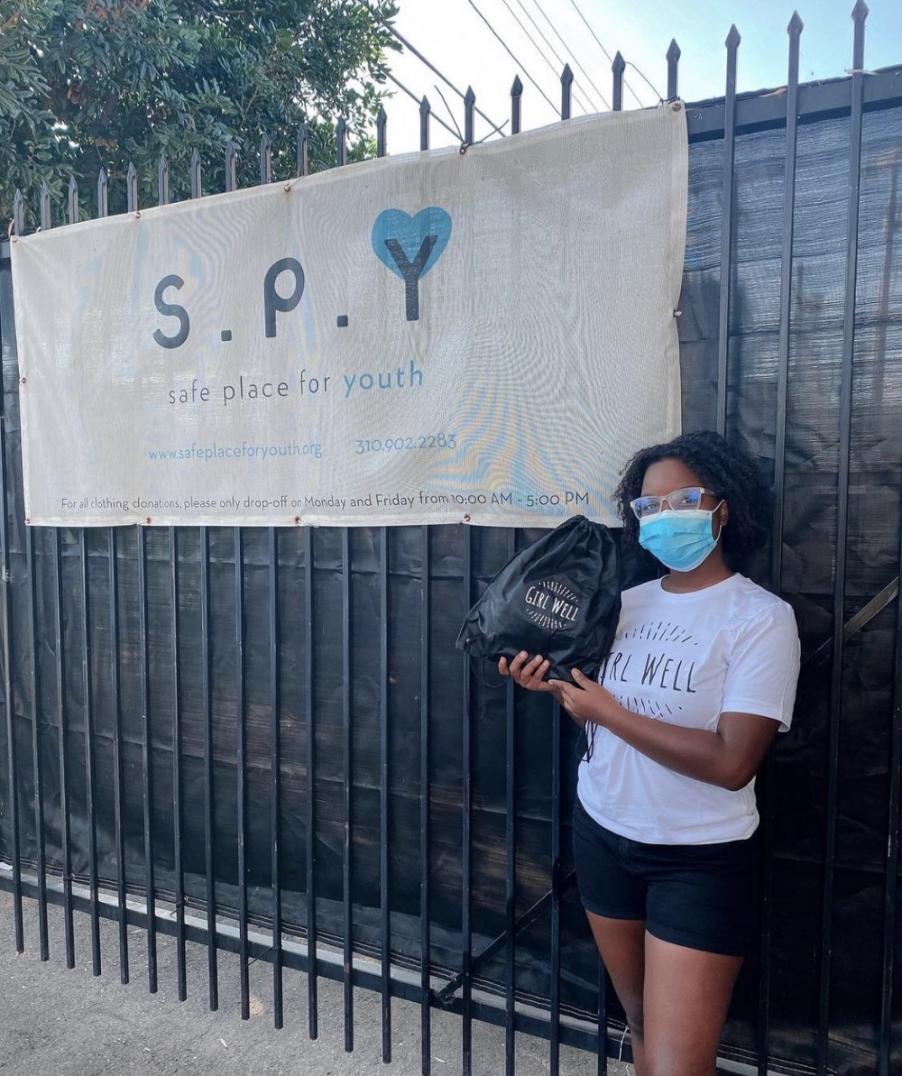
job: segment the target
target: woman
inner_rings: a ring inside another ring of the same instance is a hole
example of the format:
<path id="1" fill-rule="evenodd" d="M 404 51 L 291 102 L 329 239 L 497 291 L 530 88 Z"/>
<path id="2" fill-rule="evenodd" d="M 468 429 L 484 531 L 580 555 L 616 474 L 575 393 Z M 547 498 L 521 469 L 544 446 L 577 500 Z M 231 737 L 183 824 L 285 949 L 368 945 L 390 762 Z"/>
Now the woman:
<path id="1" fill-rule="evenodd" d="M 743 956 L 753 940 L 757 902 L 754 777 L 777 731 L 788 731 L 792 717 L 801 650 L 792 607 L 734 569 L 769 533 L 770 496 L 753 462 L 715 433 L 702 431 L 639 452 L 628 464 L 616 493 L 626 541 L 636 540 L 670 571 L 661 578 L 625 590 L 615 642 L 596 683 L 574 668 L 573 683 L 544 679 L 550 665 L 541 655 L 522 654 L 498 667 L 524 688 L 552 693 L 587 734 L 588 749 L 580 765 L 573 823 L 573 844 L 579 889 L 592 932 L 628 1021 L 637 1076 L 708 1076 L 715 1072 L 717 1046 Z"/>

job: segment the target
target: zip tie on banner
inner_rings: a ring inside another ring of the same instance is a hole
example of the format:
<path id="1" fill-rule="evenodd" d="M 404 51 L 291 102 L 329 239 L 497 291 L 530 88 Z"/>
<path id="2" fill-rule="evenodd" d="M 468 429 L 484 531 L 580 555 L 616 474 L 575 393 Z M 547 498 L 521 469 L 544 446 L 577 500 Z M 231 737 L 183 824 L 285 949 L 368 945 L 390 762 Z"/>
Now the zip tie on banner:
<path id="1" fill-rule="evenodd" d="M 618 1062 L 622 1062 L 622 1057 L 624 1042 L 629 1029 L 627 1024 L 625 1026 L 621 1038 L 619 1047 L 618 1058 Z"/>

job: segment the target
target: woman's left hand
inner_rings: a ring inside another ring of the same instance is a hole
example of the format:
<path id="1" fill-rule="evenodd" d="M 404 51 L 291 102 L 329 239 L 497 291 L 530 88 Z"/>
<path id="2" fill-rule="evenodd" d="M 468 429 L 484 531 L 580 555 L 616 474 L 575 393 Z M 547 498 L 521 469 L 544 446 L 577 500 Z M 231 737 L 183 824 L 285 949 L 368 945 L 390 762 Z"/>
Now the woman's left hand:
<path id="1" fill-rule="evenodd" d="M 575 717 L 581 721 L 591 721 L 596 724 L 604 724 L 605 716 L 617 702 L 608 690 L 585 675 L 578 669 L 574 668 L 570 671 L 574 680 L 573 684 L 560 680 L 549 679 L 548 683 L 559 703 Z"/>

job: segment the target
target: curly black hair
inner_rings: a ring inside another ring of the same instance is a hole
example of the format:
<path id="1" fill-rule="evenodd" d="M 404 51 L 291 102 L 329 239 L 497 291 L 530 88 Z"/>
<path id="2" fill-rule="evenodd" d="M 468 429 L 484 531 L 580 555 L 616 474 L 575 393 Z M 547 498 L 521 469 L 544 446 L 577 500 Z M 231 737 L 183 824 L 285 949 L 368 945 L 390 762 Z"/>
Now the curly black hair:
<path id="1" fill-rule="evenodd" d="M 642 449 L 634 455 L 625 468 L 615 494 L 619 514 L 624 524 L 624 537 L 632 542 L 638 539 L 638 522 L 629 503 L 640 494 L 646 470 L 651 465 L 664 459 L 676 459 L 695 472 L 703 484 L 728 503 L 730 512 L 729 524 L 723 531 L 723 552 L 728 562 L 735 565 L 763 546 L 768 538 L 773 508 L 772 494 L 757 465 L 747 453 L 726 441 L 721 435 L 713 431 L 700 431 L 683 434 L 669 442 Z"/>

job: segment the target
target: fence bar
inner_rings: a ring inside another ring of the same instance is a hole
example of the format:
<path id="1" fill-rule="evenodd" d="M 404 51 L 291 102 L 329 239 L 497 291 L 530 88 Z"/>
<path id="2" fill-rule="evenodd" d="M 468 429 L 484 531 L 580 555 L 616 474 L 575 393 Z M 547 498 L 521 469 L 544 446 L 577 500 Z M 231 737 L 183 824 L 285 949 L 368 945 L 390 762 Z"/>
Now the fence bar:
<path id="1" fill-rule="evenodd" d="M 39 207 L 40 227 L 42 231 L 50 229 L 52 225 L 51 198 L 49 188 L 46 181 L 42 183 L 39 201 Z"/>
<path id="2" fill-rule="evenodd" d="M 127 211 L 130 213 L 137 212 L 138 208 L 138 191 L 137 172 L 134 163 L 130 162 L 127 172 L 126 179 L 127 201 Z"/>
<path id="3" fill-rule="evenodd" d="M 173 821 L 175 890 L 176 900 L 177 994 L 179 1001 L 185 1001 L 187 997 L 184 872 L 182 853 L 182 772 L 181 761 L 182 739 L 181 704 L 181 682 L 179 668 L 179 615 L 178 550 L 178 529 L 172 525 L 169 529 L 170 555 L 171 634 L 172 650 L 173 699 L 172 728 L 173 764 Z"/>
<path id="4" fill-rule="evenodd" d="M 783 542 L 790 320 L 793 265 L 793 246 L 798 109 L 799 47 L 803 22 L 795 11 L 788 25 L 789 51 L 786 103 L 786 140 L 784 174 L 783 227 L 778 356 L 777 407 L 775 430 L 774 490 L 774 508 L 772 528 L 770 585 L 773 592 L 779 594 L 782 588 L 782 546 Z M 761 860 L 762 893 L 757 1026 L 758 1076 L 767 1076 L 769 1052 L 771 979 L 771 952 L 773 913 L 773 857 L 775 812 L 776 744 L 766 755 L 762 785 L 763 813 Z"/>
<path id="5" fill-rule="evenodd" d="M 117 530 L 111 527 L 108 531 L 108 574 L 110 645 L 110 690 L 113 713 L 114 836 L 116 852 L 116 879 L 118 914 L 117 918 L 120 971 L 120 982 L 124 985 L 129 982 L 129 961 L 128 928 L 125 913 L 126 889 L 126 868 L 124 826 L 124 811 L 121 694 L 119 667 L 120 637 L 118 598 L 118 569 Z"/>
<path id="6" fill-rule="evenodd" d="M 506 865 L 505 884 L 505 928 L 506 938 L 505 971 L 506 986 L 505 1027 L 505 1076 L 514 1076 L 515 1066 L 515 1034 L 516 1012 L 515 1006 L 516 978 L 516 778 L 517 772 L 516 761 L 515 686 L 512 679 L 508 678 L 505 685 L 505 728 L 506 762 L 505 786 L 506 791 L 505 844 Z M 516 555 L 517 531 L 512 527 L 508 532 L 508 561 Z"/>
<path id="7" fill-rule="evenodd" d="M 562 1029 L 562 1042 L 584 1050 L 594 1050 L 596 1036 L 584 1028 L 563 1024 Z M 485 1023 L 500 1027 L 504 1024 L 504 1008 L 477 997 L 473 1003 L 474 1017 Z M 517 1031 L 534 1036 L 547 1038 L 548 1024 L 545 1018 L 521 1012 L 517 1017 Z M 353 973 L 355 987 L 378 992 L 381 980 L 380 973 L 356 966 Z M 416 1003 L 420 1000 L 418 985 L 412 981 L 394 980 L 393 996 Z M 293 946 L 285 949 L 284 966 L 305 972 L 309 961 L 306 953 Z M 249 950 L 252 960 L 267 960 L 271 953 L 270 940 L 259 936 L 250 940 Z M 344 974 L 341 964 L 321 958 L 317 974 L 339 983 Z M 218 939 L 219 948 L 226 952 L 235 952 L 237 948 L 237 935 L 224 930 Z M 146 913 L 139 908 L 129 907 L 128 922 L 137 929 L 145 929 Z M 188 922 L 188 941 L 203 945 L 206 935 L 205 927 Z M 165 915 L 160 915 L 158 927 L 159 933 L 169 937 L 175 933 L 175 923 Z M 23 896 L 36 898 L 36 887 L 27 875 L 23 875 Z M 73 899 L 79 912 L 88 912 L 89 900 L 75 892 Z M 63 897 L 57 888 L 48 887 L 48 902 L 57 906 Z M 101 916 L 112 919 L 116 912 L 109 904 L 101 903 Z M 0 890 L 7 891 L 11 888 L 11 879 L 0 875 Z M 457 1013 L 460 1007 L 458 1002 L 450 1007 L 450 1011 Z M 629 1059 L 629 1047 L 623 1050 L 625 1059 Z"/>
<path id="8" fill-rule="evenodd" d="M 158 205 L 165 205 L 169 204 L 170 196 L 170 177 L 168 160 L 165 156 L 161 156 L 158 165 Z"/>
<path id="9" fill-rule="evenodd" d="M 421 1076 L 431 1076 L 431 1010 L 432 1002 L 431 979 L 430 882 L 430 742 L 429 719 L 431 682 L 430 607 L 430 529 L 425 524 L 421 529 L 420 689 L 420 808 L 419 815 L 420 837 L 420 947 L 421 1039 Z M 424 95 L 420 105 L 420 150 L 429 150 L 431 108 L 428 100 Z"/>
<path id="10" fill-rule="evenodd" d="M 521 132 L 521 110 L 523 86 L 519 76 L 515 76 L 510 92 L 511 98 L 511 134 L 517 134 Z"/>
<path id="11" fill-rule="evenodd" d="M 247 730 L 244 633 L 244 576 L 243 531 L 239 526 L 233 529 L 234 549 L 234 609 L 236 696 L 237 844 L 240 1011 L 242 1020 L 250 1020 L 250 1001 L 248 947 L 247 836 L 247 788 L 246 784 L 247 764 Z"/>
<path id="12" fill-rule="evenodd" d="M 421 100 L 419 108 L 420 118 L 420 142 L 419 147 L 421 151 L 429 150 L 430 132 L 429 126 L 431 111 L 431 107 L 427 97 L 424 95 Z"/>
<path id="13" fill-rule="evenodd" d="M 561 975 L 560 942 L 561 863 L 560 859 L 561 843 L 561 760 L 560 756 L 561 738 L 561 710 L 559 702 L 555 699 L 552 704 L 551 806 L 551 890 L 550 939 L 551 950 L 550 1017 L 550 1076 L 558 1076 L 560 1060 L 560 983 Z"/>
<path id="14" fill-rule="evenodd" d="M 37 878 L 40 960 L 47 961 L 49 957 L 46 874 L 46 844 L 45 840 L 43 767 L 41 755 L 41 712 L 38 667 L 37 606 L 36 569 L 35 564 L 35 528 L 28 526 L 26 530 L 26 552 L 29 587 L 29 624 L 31 667 L 30 675 L 33 702 L 32 741 Z"/>
<path id="15" fill-rule="evenodd" d="M 724 102 L 723 183 L 721 230 L 720 285 L 718 327 L 716 428 L 719 433 L 725 434 L 727 409 L 728 347 L 730 308 L 730 289 L 732 269 L 732 247 L 734 208 L 734 180 L 737 56 L 741 37 L 734 23 L 731 27 L 726 39 L 727 57 L 726 89 Z"/>
<path id="16" fill-rule="evenodd" d="M 156 993 L 158 985 L 155 904 L 156 899 L 153 827 L 153 785 L 151 720 L 149 700 L 150 671 L 149 667 L 148 602 L 146 572 L 146 529 L 139 525 L 137 533 L 139 620 L 141 663 L 142 753 L 145 877 L 146 898 L 149 910 L 147 928 L 148 985 L 150 994 Z"/>
<path id="17" fill-rule="evenodd" d="M 389 851 L 390 829 L 390 755 L 388 633 L 388 531 L 386 527 L 379 527 L 380 550 L 379 555 L 380 623 L 379 634 L 380 694 L 379 710 L 380 718 L 380 891 L 382 950 L 382 1058 L 384 1063 L 391 1063 L 391 988 L 390 965 L 391 952 L 390 911 L 390 866 Z"/>
<path id="18" fill-rule="evenodd" d="M 308 998 L 308 1034 L 311 1039 L 316 1039 L 318 1034 L 317 945 L 315 866 L 315 763 L 316 757 L 315 738 L 314 675 L 314 627 L 313 528 L 304 527 L 305 589 L 304 620 L 305 630 L 304 680 L 307 711 L 305 735 L 306 793 L 306 909 L 307 941 L 309 957 L 307 992 Z"/>
<path id="19" fill-rule="evenodd" d="M 271 722 L 271 857 L 273 977 L 274 1027 L 280 1030 L 283 1026 L 283 969 L 281 872 L 281 756 L 279 679 L 280 675 L 280 635 L 278 593 L 278 536 L 275 527 L 268 527 L 269 551 L 269 599 Z"/>
<path id="20" fill-rule="evenodd" d="M 666 54 L 667 64 L 667 100 L 672 101 L 678 98 L 678 68 L 681 51 L 675 39 L 672 39 Z"/>
<path id="21" fill-rule="evenodd" d="M 260 182 L 262 186 L 271 183 L 273 179 L 272 164 L 272 146 L 270 136 L 266 134 L 261 137 L 260 152 Z"/>
<path id="22" fill-rule="evenodd" d="M 562 120 L 567 120 L 571 118 L 571 109 L 573 82 L 574 76 L 569 64 L 565 64 L 561 76 L 561 110 L 560 114 Z"/>
<path id="23" fill-rule="evenodd" d="M 464 99 L 464 141 L 467 146 L 473 143 L 475 136 L 474 132 L 475 128 L 475 102 L 476 98 L 472 86 L 468 86 Z"/>
<path id="24" fill-rule="evenodd" d="M 431 970 L 429 898 L 430 886 L 430 780 L 429 776 L 430 754 L 429 720 L 431 647 L 430 642 L 430 530 L 426 524 L 421 529 L 421 544 L 420 679 L 420 891 L 420 916 L 421 1066 L 422 1076 L 431 1076 Z"/>
<path id="25" fill-rule="evenodd" d="M 55 586 L 55 616 L 56 678 L 59 732 L 58 742 L 60 783 L 60 798 L 63 816 L 63 822 L 61 838 L 63 863 L 63 896 L 66 960 L 66 968 L 73 969 L 75 965 L 70 836 L 71 832 L 68 784 L 68 754 L 66 742 L 67 723 L 66 719 L 64 639 L 62 617 L 62 557 L 60 528 L 54 528 Z"/>
<path id="26" fill-rule="evenodd" d="M 604 963 L 599 954 L 598 966 L 597 1005 L 597 1076 L 607 1076 L 608 1069 L 607 1046 L 607 980 Z"/>
<path id="27" fill-rule="evenodd" d="M 379 715 L 380 725 L 380 903 L 382 944 L 381 961 L 382 988 L 381 1007 L 382 1033 L 382 1061 L 387 1064 L 391 1062 L 391 986 L 389 852 L 388 847 L 390 836 L 390 736 L 388 706 L 388 532 L 386 527 L 379 527 L 379 577 L 380 611 L 379 645 L 380 683 Z M 386 132 L 387 119 L 384 109 L 380 107 L 377 119 L 377 157 L 384 157 L 387 151 Z"/>
<path id="28" fill-rule="evenodd" d="M 832 909 L 835 873 L 836 835 L 836 812 L 838 785 L 839 747 L 844 640 L 843 631 L 845 598 L 853 371 L 862 127 L 862 102 L 865 22 L 868 12 L 866 4 L 859 0 L 852 13 L 854 24 L 852 91 L 850 135 L 848 212 L 840 415 L 837 497 L 837 524 L 833 605 L 834 622 L 828 734 L 826 825 L 821 937 L 817 1053 L 817 1076 L 825 1076 L 828 1065 L 832 942 L 833 926 Z"/>
<path id="29" fill-rule="evenodd" d="M 347 124 L 344 117 L 340 117 L 336 125 L 336 166 L 342 166 L 346 164 L 347 144 Z"/>
<path id="30" fill-rule="evenodd" d="M 309 138 L 307 128 L 303 126 L 298 130 L 296 152 L 296 171 L 298 176 L 306 176 L 309 171 L 309 152 L 308 148 Z"/>
<path id="31" fill-rule="evenodd" d="M 74 177 L 70 177 L 70 179 L 67 190 L 67 205 L 68 223 L 72 224 L 77 222 L 79 218 L 79 205 L 78 186 Z"/>
<path id="32" fill-rule="evenodd" d="M 91 924 L 92 970 L 94 976 L 99 976 L 102 971 L 98 901 L 99 894 L 98 887 L 96 821 L 94 779 L 94 739 L 92 723 L 93 687 L 91 672 L 91 627 L 89 593 L 89 556 L 87 546 L 87 531 L 83 528 L 79 531 L 82 602 L 82 651 L 83 712 L 85 747 L 86 806 L 88 829 L 88 864 L 91 910 L 90 914 Z"/>
<path id="33" fill-rule="evenodd" d="M 472 962 L 471 896 L 472 874 L 472 847 L 471 830 L 472 808 L 472 753 L 471 672 L 469 656 L 463 653 L 462 773 L 462 916 L 461 935 L 462 955 L 461 978 L 463 1076 L 472 1076 Z M 470 608 L 472 595 L 472 529 L 464 525 L 463 532 L 463 594 L 465 611 Z"/>
<path id="34" fill-rule="evenodd" d="M 353 988 L 352 965 L 353 954 L 352 883 L 351 873 L 352 863 L 352 736 L 351 703 L 351 594 L 350 535 L 347 527 L 342 532 L 342 698 L 344 830 L 343 843 L 344 977 L 343 986 L 345 1051 L 353 1051 Z"/>
<path id="35" fill-rule="evenodd" d="M 894 996 L 895 948 L 900 830 L 900 786 L 902 782 L 902 601 L 897 601 L 891 748 L 889 768 L 888 840 L 884 889 L 884 911 L 880 1026 L 879 1024 L 878 1076 L 891 1076 L 890 1061 L 893 1030 L 892 1015 Z M 902 543 L 900 543 L 900 573 L 902 573 Z"/>
<path id="36" fill-rule="evenodd" d="M 202 169 L 199 151 L 195 149 L 192 154 L 190 166 L 191 199 L 202 197 Z"/>
<path id="37" fill-rule="evenodd" d="M 613 84 L 612 97 L 612 111 L 621 111 L 623 106 L 623 79 L 625 67 L 625 61 L 619 50 L 618 50 L 612 63 Z"/>
<path id="38" fill-rule="evenodd" d="M 2 378 L 0 376 L 0 509 L 2 516 L 0 523 L 0 573 L 2 577 L 2 637 L 4 702 L 8 757 L 8 805 L 12 855 L 15 947 L 18 953 L 24 952 L 24 934 L 21 877 L 21 853 L 20 842 L 18 765 L 13 704 L 12 677 L 13 644 L 11 631 L 12 621 L 12 583 L 10 571 L 7 473 L 6 417 L 5 394 Z M 16 235 L 24 231 L 21 197 L 17 217 Z"/>
<path id="39" fill-rule="evenodd" d="M 229 192 L 237 190 L 238 186 L 237 177 L 237 154 L 236 147 L 230 139 L 225 149 L 224 166 L 224 191 Z"/>
<path id="40" fill-rule="evenodd" d="M 387 142 L 386 138 L 387 118 L 384 108 L 380 107 L 377 117 L 376 124 L 377 146 L 376 152 L 378 157 L 384 157 L 387 153 Z"/>
<path id="41" fill-rule="evenodd" d="M 214 756 L 211 681 L 211 655 L 209 639 L 210 625 L 210 563 L 209 532 L 207 527 L 200 527 L 201 613 L 202 692 L 204 720 L 204 820 L 206 899 L 209 1008 L 212 1012 L 218 1010 L 218 968 L 216 942 L 215 860 L 213 843 L 214 833 Z"/>

